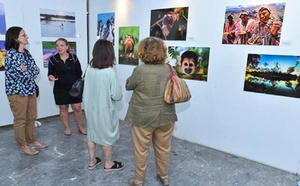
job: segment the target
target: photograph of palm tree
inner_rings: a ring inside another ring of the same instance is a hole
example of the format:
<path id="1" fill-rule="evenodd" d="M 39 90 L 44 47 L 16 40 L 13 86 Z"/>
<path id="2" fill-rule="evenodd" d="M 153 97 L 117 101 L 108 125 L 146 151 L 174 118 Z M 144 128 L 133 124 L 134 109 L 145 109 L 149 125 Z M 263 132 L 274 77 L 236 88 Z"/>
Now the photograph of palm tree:
<path id="1" fill-rule="evenodd" d="M 284 55 L 257 54 L 256 54 L 248 54 L 247 64 L 245 76 L 244 91 L 248 91 L 260 93 L 278 95 L 291 97 L 300 98 L 300 65 L 299 67 L 300 60 L 300 56 Z"/>

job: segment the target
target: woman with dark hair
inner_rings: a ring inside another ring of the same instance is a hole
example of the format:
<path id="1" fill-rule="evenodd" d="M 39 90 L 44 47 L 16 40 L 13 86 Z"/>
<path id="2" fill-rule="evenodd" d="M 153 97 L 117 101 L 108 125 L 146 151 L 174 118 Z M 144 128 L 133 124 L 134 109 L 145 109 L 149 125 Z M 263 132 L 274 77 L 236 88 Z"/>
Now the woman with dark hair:
<path id="1" fill-rule="evenodd" d="M 48 64 L 48 78 L 50 81 L 54 81 L 54 86 L 53 90 L 55 102 L 59 107 L 59 111 L 61 120 L 64 126 L 64 134 L 70 137 L 71 133 L 69 122 L 69 114 L 68 112 L 69 108 L 69 104 L 71 104 L 71 107 L 74 113 L 74 116 L 77 123 L 79 133 L 86 135 L 86 130 L 83 123 L 83 115 L 81 106 L 82 98 L 76 98 L 69 95 L 69 92 L 73 84 L 76 80 L 81 79 L 82 73 L 81 65 L 77 56 L 70 53 L 70 47 L 67 40 L 63 38 L 60 38 L 55 41 L 57 52 L 58 53 L 51 57 Z"/>
<path id="2" fill-rule="evenodd" d="M 101 159 L 96 156 L 96 144 L 101 144 L 105 160 L 104 171 L 109 171 L 122 170 L 125 166 L 122 162 L 114 161 L 112 159 L 112 145 L 120 138 L 119 129 L 119 118 L 117 114 L 116 102 L 122 99 L 122 91 L 114 70 L 113 67 L 115 64 L 115 55 L 112 43 L 106 40 L 98 40 L 95 44 L 93 50 L 93 57 L 86 71 L 84 86 L 83 99 L 85 114 L 87 122 L 87 147 L 89 154 L 89 160 L 88 169 L 92 170 L 101 163 Z"/>
<path id="3" fill-rule="evenodd" d="M 125 121 L 131 125 L 131 129 L 134 154 L 135 177 L 128 180 L 130 186 L 142 186 L 146 174 L 147 160 L 151 143 L 152 142 L 155 154 L 157 179 L 164 185 L 169 185 L 168 171 L 169 165 L 169 158 L 171 146 L 171 142 L 175 121 L 177 121 L 177 117 L 174 104 L 168 104 L 164 102 L 164 94 L 166 85 L 170 75 L 170 69 L 165 63 L 167 56 L 167 49 L 162 39 L 154 37 L 147 37 L 140 42 L 138 49 L 139 58 L 140 58 L 144 64 L 136 67 L 131 75 L 126 82 L 126 90 L 133 90 L 132 96 L 129 105 Z"/>
<path id="4" fill-rule="evenodd" d="M 46 144 L 38 142 L 35 138 L 35 126 L 34 126 L 37 115 L 36 96 L 35 94 L 37 87 L 35 83 L 35 79 L 40 71 L 39 67 L 36 65 L 35 61 L 29 52 L 25 47 L 28 43 L 28 37 L 23 29 L 15 26 L 16 27 L 11 27 L 6 31 L 5 42 L 6 55 L 5 58 L 5 89 L 14 119 L 13 125 L 15 137 L 21 153 L 24 153 L 30 155 L 35 155 L 39 153 L 35 148 L 44 148 L 48 146 Z"/>

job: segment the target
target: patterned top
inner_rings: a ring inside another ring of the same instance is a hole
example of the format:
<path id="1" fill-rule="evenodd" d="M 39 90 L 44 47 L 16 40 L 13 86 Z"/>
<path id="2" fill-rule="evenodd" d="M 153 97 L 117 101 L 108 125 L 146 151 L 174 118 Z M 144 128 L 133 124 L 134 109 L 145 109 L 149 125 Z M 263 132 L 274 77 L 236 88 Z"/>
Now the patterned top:
<path id="1" fill-rule="evenodd" d="M 271 30 L 273 23 L 273 22 L 270 18 L 267 23 L 259 22 L 257 22 L 255 26 L 251 32 L 252 34 L 251 38 L 249 40 L 249 44 L 258 45 L 273 45 L 278 46 L 280 41 L 279 31 L 275 34 L 277 35 L 273 35 L 270 30 Z"/>
<path id="2" fill-rule="evenodd" d="M 7 96 L 14 95 L 28 96 L 33 95 L 36 91 L 35 79 L 39 73 L 36 68 L 37 66 L 35 62 L 35 61 L 27 49 L 26 51 L 26 48 L 24 53 L 22 53 L 13 48 L 10 49 L 6 51 L 5 62 L 5 89 Z M 27 70 L 25 71 L 24 72 L 21 68 L 21 64 L 22 65 L 26 66 Z"/>

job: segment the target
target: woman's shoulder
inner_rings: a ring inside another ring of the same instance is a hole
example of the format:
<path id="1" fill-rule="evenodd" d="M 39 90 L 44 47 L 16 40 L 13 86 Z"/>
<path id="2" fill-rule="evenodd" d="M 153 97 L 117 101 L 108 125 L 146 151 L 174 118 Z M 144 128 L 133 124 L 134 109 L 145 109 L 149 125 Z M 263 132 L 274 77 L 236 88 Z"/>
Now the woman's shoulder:
<path id="1" fill-rule="evenodd" d="M 52 55 L 49 60 L 52 62 L 59 62 L 60 60 L 59 54 L 57 52 L 56 54 Z"/>
<path id="2" fill-rule="evenodd" d="M 71 60 L 74 60 L 74 62 L 78 61 L 78 58 L 76 54 L 71 54 L 70 52 L 69 57 Z"/>
<path id="3" fill-rule="evenodd" d="M 108 67 L 108 68 L 99 69 L 106 72 L 107 73 L 114 73 L 115 71 L 116 70 L 112 67 Z"/>
<path id="4" fill-rule="evenodd" d="M 167 67 L 168 68 L 166 64 L 144 64 L 137 66 L 135 69 L 142 71 L 149 71 L 156 70 L 154 71 L 160 70 L 164 71 Z"/>
<path id="5" fill-rule="evenodd" d="M 26 54 L 30 54 L 29 49 L 28 51 L 25 47 L 24 50 L 24 51 Z"/>
<path id="6" fill-rule="evenodd" d="M 30 57 L 32 57 L 31 53 L 30 52 L 30 51 L 25 48 L 24 50 L 24 54 Z"/>
<path id="7" fill-rule="evenodd" d="M 17 53 L 17 50 L 13 48 L 9 48 L 11 49 L 6 50 L 6 53 L 12 53 L 10 54 L 14 53 Z"/>
<path id="8" fill-rule="evenodd" d="M 21 53 L 17 50 L 13 48 L 11 48 L 7 50 L 5 55 L 6 55 L 7 58 L 12 58 L 10 57 L 19 58 L 21 57 Z"/>
<path id="9" fill-rule="evenodd" d="M 93 72 L 99 75 L 100 76 L 104 76 L 113 77 L 115 73 L 115 71 L 112 67 L 100 69 L 98 68 L 94 68 L 90 66 L 89 66 L 87 70 L 87 72 Z"/>
<path id="10" fill-rule="evenodd" d="M 75 57 L 73 58 L 78 58 L 76 54 L 69 53 L 69 55 Z"/>

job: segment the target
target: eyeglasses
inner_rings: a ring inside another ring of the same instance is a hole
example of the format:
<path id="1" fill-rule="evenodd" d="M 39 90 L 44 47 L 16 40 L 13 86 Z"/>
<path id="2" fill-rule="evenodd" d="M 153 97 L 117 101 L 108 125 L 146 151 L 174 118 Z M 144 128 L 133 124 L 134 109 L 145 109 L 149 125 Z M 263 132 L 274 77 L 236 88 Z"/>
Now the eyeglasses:
<path id="1" fill-rule="evenodd" d="M 24 34 L 18 36 L 21 37 L 28 37 L 28 35 L 24 33 Z"/>

